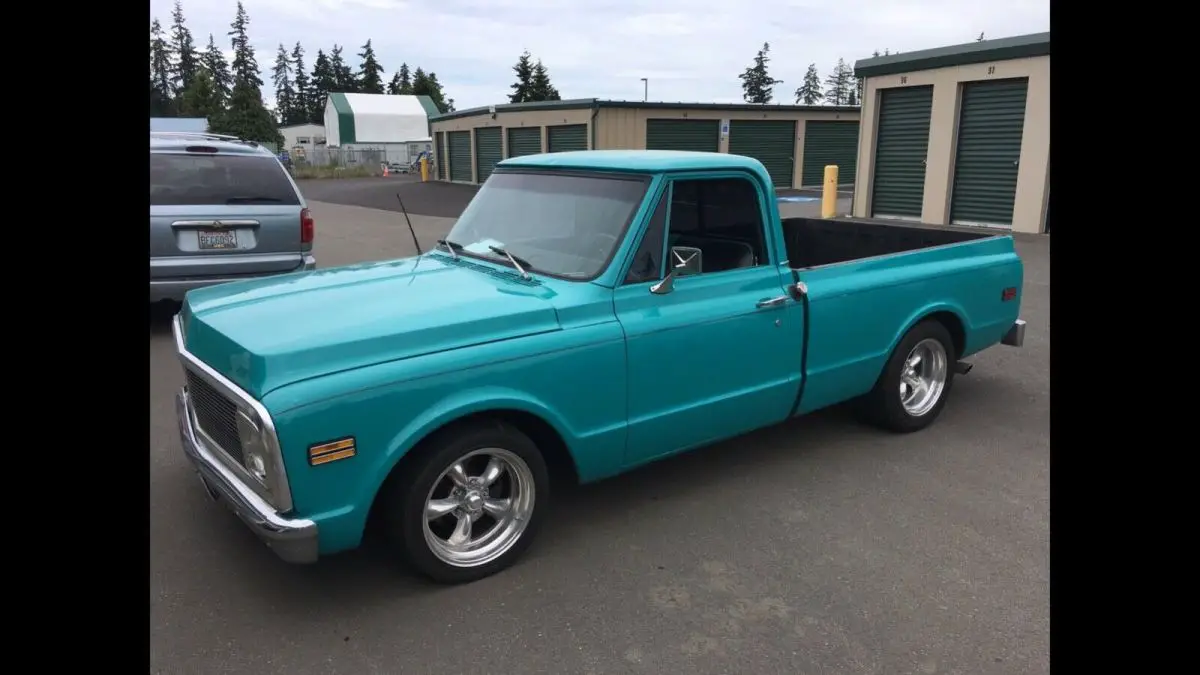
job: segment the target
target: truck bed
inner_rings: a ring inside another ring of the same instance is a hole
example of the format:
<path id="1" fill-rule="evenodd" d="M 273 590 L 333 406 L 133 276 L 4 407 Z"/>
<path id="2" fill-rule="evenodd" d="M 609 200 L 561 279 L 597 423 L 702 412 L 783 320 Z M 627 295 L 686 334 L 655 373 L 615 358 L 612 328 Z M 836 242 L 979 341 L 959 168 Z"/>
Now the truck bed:
<path id="1" fill-rule="evenodd" d="M 781 220 L 790 267 L 797 269 L 804 269 L 873 257 L 935 247 L 998 236 L 988 232 L 977 232 L 907 223 L 841 219 L 790 218 Z"/>

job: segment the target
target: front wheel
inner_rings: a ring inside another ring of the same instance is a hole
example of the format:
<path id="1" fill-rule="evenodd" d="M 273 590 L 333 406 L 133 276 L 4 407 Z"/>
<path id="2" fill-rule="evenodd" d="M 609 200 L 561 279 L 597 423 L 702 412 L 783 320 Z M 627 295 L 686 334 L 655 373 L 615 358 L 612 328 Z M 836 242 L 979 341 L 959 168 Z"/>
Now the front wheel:
<path id="1" fill-rule="evenodd" d="M 531 543 L 549 503 L 548 470 L 535 444 L 519 430 L 498 422 L 483 422 L 445 430 L 420 448 L 421 456 L 395 484 L 386 507 L 389 535 L 416 569 L 439 583 L 464 583 L 490 576 L 512 564 Z"/>
<path id="2" fill-rule="evenodd" d="M 867 421 L 888 430 L 903 433 L 917 431 L 930 425 L 941 412 L 953 383 L 955 350 L 953 340 L 944 325 L 935 320 L 926 320 L 913 327 L 895 348 L 873 390 L 859 401 L 859 409 Z"/>

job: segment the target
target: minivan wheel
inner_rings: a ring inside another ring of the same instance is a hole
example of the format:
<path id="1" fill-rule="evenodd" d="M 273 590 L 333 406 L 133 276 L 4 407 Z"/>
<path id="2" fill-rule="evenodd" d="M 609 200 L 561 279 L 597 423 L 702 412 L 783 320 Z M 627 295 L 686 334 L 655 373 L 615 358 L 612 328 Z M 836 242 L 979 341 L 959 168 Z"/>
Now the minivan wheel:
<path id="1" fill-rule="evenodd" d="M 399 544 L 410 563 L 429 578 L 442 583 L 464 583 L 490 576 L 511 565 L 530 546 L 548 506 L 548 472 L 543 458 L 533 441 L 518 430 L 495 420 L 448 428 L 420 447 L 421 456 L 397 482 L 386 513 L 393 526 L 387 528 L 388 536 Z"/>
<path id="2" fill-rule="evenodd" d="M 905 433 L 920 430 L 930 425 L 940 414 L 952 386 L 954 375 L 955 351 L 952 338 L 944 325 L 935 320 L 926 320 L 911 328 L 894 350 L 873 390 L 859 402 L 859 409 L 867 421 L 890 431 Z"/>

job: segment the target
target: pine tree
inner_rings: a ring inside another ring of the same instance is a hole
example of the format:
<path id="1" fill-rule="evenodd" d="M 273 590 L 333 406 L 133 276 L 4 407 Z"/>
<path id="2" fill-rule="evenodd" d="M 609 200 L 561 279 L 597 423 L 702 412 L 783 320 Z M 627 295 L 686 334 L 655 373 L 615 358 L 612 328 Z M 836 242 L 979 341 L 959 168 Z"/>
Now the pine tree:
<path id="1" fill-rule="evenodd" d="M 825 82 L 827 86 L 825 93 L 825 99 L 826 103 L 837 106 L 847 105 L 851 89 L 852 71 L 840 57 L 831 74 L 827 77 Z"/>
<path id="2" fill-rule="evenodd" d="M 289 124 L 288 120 L 293 119 L 296 102 L 296 90 L 292 80 L 293 66 L 289 52 L 282 43 L 278 45 L 277 54 L 272 73 L 272 77 L 275 88 L 275 95 L 276 111 L 278 118 L 282 124 Z"/>
<path id="3" fill-rule="evenodd" d="M 419 67 L 413 72 L 412 79 L 411 94 L 428 96 L 439 110 L 443 113 L 453 110 L 452 100 L 446 100 L 440 83 L 435 73 L 426 73 Z"/>
<path id="4" fill-rule="evenodd" d="M 401 67 L 394 75 L 389 85 L 389 94 L 408 95 L 412 95 L 412 83 L 411 74 L 407 63 L 402 63 Z"/>
<path id="5" fill-rule="evenodd" d="M 522 53 L 517 63 L 513 66 L 513 70 L 516 75 L 516 80 L 511 86 L 513 92 L 509 97 L 511 103 L 520 103 L 532 100 L 532 89 L 533 67 L 532 58 L 528 50 Z"/>
<path id="6" fill-rule="evenodd" d="M 822 84 L 815 63 L 808 66 L 802 85 L 795 92 L 795 97 L 796 103 L 802 103 L 805 105 L 817 105 L 824 97 L 821 88 Z"/>
<path id="7" fill-rule="evenodd" d="M 739 77 L 742 81 L 743 94 L 745 102 L 759 104 L 769 104 L 773 97 L 773 86 L 784 82 L 769 77 L 767 65 L 770 60 L 769 55 L 769 43 L 764 43 L 763 47 L 756 55 L 753 66 L 746 69 Z"/>
<path id="8" fill-rule="evenodd" d="M 176 0 L 172 12 L 171 40 L 170 47 L 176 59 L 172 69 L 173 83 L 177 91 L 183 91 L 189 87 L 199 68 L 198 56 L 193 36 L 186 25 L 180 0 Z"/>
<path id="9" fill-rule="evenodd" d="M 174 116 L 174 107 L 172 103 L 175 97 L 175 91 L 172 81 L 171 73 L 172 67 L 169 46 L 163 34 L 160 22 L 156 18 L 151 22 L 150 31 L 149 58 L 149 71 L 151 86 L 151 109 L 157 108 L 161 116 Z"/>
<path id="10" fill-rule="evenodd" d="M 357 78 L 357 90 L 362 93 L 375 94 L 384 94 L 384 86 L 381 76 L 385 69 L 378 62 L 370 39 L 362 47 L 363 51 L 357 55 L 361 58 L 361 66 Z"/>
<path id="11" fill-rule="evenodd" d="M 214 100 L 217 108 L 223 108 L 229 100 L 232 88 L 232 79 L 227 62 L 222 52 L 216 45 L 213 35 L 210 33 L 207 47 L 200 59 L 203 68 L 210 76 L 214 93 Z"/>
<path id="12" fill-rule="evenodd" d="M 311 76 L 311 89 L 309 122 L 316 124 L 323 124 L 326 102 L 329 94 L 337 91 L 337 83 L 331 62 L 322 49 L 318 50 Z"/>
<path id="13" fill-rule="evenodd" d="M 330 54 L 330 66 L 334 76 L 335 84 L 331 92 L 344 93 L 356 93 L 357 89 L 357 81 L 352 70 L 345 62 L 342 54 L 344 49 L 339 45 L 335 44 Z"/>
<path id="14" fill-rule="evenodd" d="M 555 87 L 551 84 L 547 70 L 539 58 L 533 67 L 530 82 L 530 92 L 532 101 L 557 101 L 562 99 Z"/>
<path id="15" fill-rule="evenodd" d="M 220 114 L 221 110 L 219 98 L 212 79 L 207 69 L 201 68 L 195 74 L 189 87 L 180 93 L 179 100 L 179 111 L 182 116 L 211 119 Z"/>
<path id="16" fill-rule="evenodd" d="M 228 107 L 214 119 L 210 121 L 210 128 L 215 132 L 233 134 L 245 139 L 278 145 L 282 143 L 276 120 L 264 106 L 261 93 L 262 82 L 258 74 L 258 67 L 254 51 L 248 36 L 249 18 L 241 1 L 237 2 L 237 12 L 229 33 L 234 51 L 232 68 L 234 82 Z"/>
<path id="17" fill-rule="evenodd" d="M 298 41 L 291 52 L 291 58 L 294 69 L 295 100 L 291 116 L 284 120 L 284 124 L 289 125 L 301 124 L 306 122 L 310 119 L 312 106 L 311 97 L 311 82 L 305 68 L 303 57 L 305 52 Z"/>
<path id="18" fill-rule="evenodd" d="M 864 87 L 864 81 L 851 73 L 852 81 L 852 96 L 850 105 L 862 106 Z"/>

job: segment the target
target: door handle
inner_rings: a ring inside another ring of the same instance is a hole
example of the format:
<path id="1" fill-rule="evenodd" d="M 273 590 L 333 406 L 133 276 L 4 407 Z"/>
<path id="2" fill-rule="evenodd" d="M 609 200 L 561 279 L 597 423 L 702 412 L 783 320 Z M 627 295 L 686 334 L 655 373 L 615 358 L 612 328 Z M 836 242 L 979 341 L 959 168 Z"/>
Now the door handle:
<path id="1" fill-rule="evenodd" d="M 759 300 L 756 304 L 756 308 L 767 308 L 779 306 L 787 302 L 789 298 L 785 295 L 781 295 L 773 298 L 767 298 Z"/>

